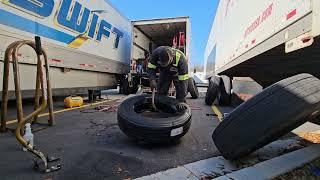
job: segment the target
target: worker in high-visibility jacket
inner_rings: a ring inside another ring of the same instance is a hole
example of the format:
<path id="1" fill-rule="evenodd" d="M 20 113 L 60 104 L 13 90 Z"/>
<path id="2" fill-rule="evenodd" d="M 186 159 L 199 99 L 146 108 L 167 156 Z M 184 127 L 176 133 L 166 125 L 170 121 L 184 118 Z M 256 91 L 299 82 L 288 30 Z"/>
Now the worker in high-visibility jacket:
<path id="1" fill-rule="evenodd" d="M 154 50 L 151 56 L 149 61 L 147 70 L 149 75 L 150 83 L 151 90 L 157 89 L 157 93 L 161 95 L 168 95 L 169 88 L 173 80 L 176 91 L 176 98 L 178 101 L 177 110 L 182 111 L 186 109 L 186 102 L 188 79 L 189 79 L 188 70 L 188 64 L 184 53 L 179 50 L 166 46 L 161 46 Z M 156 74 L 158 68 L 160 73 L 158 83 L 157 85 L 156 81 Z"/>

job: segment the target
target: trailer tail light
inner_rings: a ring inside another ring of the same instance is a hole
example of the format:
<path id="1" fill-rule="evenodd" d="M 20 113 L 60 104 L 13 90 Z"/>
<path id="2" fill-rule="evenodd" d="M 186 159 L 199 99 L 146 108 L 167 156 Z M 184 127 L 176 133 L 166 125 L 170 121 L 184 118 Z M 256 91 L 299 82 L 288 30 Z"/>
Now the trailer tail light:
<path id="1" fill-rule="evenodd" d="M 309 37 L 305 37 L 300 40 L 304 43 L 307 43 L 314 38 L 310 36 Z"/>
<path id="2" fill-rule="evenodd" d="M 287 53 L 295 51 L 299 49 L 301 49 L 312 45 L 314 41 L 314 39 L 310 32 L 303 34 L 302 35 L 291 40 L 287 42 L 286 41 L 285 48 L 285 52 Z"/>

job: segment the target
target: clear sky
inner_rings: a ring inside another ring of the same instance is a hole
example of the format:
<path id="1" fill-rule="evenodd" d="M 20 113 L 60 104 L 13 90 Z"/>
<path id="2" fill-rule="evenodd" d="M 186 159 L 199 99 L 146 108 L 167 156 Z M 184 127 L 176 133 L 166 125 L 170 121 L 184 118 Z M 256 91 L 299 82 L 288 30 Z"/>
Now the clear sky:
<path id="1" fill-rule="evenodd" d="M 195 0 L 160 0 L 156 1 L 148 0 L 106 0 L 111 2 L 115 7 L 131 20 L 135 20 L 153 18 L 175 17 L 180 16 L 189 16 L 191 19 L 192 34 L 191 47 L 191 61 L 192 65 L 202 65 L 204 57 L 204 51 L 207 43 L 207 39 L 209 35 L 211 28 L 212 23 L 218 3 L 218 0 L 199 0 L 198 2 Z"/>

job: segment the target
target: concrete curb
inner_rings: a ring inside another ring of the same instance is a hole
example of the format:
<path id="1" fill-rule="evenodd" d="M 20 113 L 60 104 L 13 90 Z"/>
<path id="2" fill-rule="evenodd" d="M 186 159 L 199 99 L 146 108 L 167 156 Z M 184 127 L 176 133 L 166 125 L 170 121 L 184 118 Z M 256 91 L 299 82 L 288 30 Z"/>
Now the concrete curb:
<path id="1" fill-rule="evenodd" d="M 203 177 L 208 177 L 222 179 L 251 179 L 268 179 L 280 175 L 313 160 L 318 157 L 320 157 L 320 145 L 313 145 L 303 149 L 299 144 L 301 139 L 297 138 L 292 138 L 294 139 L 280 140 L 276 141 L 250 155 L 240 161 L 230 161 L 226 160 L 221 156 L 211 158 L 183 165 L 178 167 L 163 171 L 150 175 L 138 178 L 138 180 L 179 179 L 199 179 Z M 284 154 L 288 150 L 293 152 Z M 260 162 L 262 158 L 264 161 Z"/>
<path id="2" fill-rule="evenodd" d="M 320 144 L 316 144 L 287 154 L 265 161 L 257 164 L 253 166 L 230 173 L 215 179 L 220 180 L 225 180 L 236 179 L 240 180 L 244 179 L 247 180 L 270 179 L 274 178 L 282 174 L 286 173 L 303 165 L 320 157 Z"/>

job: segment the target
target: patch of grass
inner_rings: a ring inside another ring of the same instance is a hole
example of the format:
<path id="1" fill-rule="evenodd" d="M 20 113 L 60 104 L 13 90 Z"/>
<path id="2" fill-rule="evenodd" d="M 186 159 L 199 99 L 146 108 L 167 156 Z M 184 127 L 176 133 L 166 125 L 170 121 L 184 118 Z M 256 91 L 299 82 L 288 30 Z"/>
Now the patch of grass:
<path id="1" fill-rule="evenodd" d="M 312 172 L 313 167 L 314 168 L 318 169 L 319 172 L 320 170 L 320 158 L 316 160 L 292 171 L 282 175 L 278 177 L 273 179 L 274 180 L 309 180 L 313 180 L 320 179 L 320 176 L 317 176 L 316 174 Z"/>

